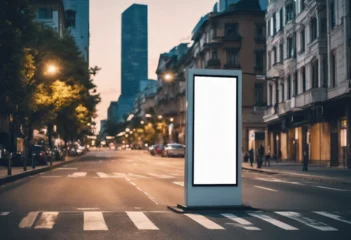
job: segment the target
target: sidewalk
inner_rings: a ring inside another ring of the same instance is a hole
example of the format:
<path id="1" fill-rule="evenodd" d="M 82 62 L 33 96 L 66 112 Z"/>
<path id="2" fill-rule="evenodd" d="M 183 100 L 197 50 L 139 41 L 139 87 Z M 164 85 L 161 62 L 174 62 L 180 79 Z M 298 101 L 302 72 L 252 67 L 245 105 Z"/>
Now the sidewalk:
<path id="1" fill-rule="evenodd" d="M 71 156 L 67 157 L 65 161 L 53 161 L 53 162 L 52 166 L 48 165 L 49 166 L 40 165 L 35 167 L 37 168 L 33 169 L 32 168 L 30 162 L 27 167 L 27 171 L 23 171 L 23 166 L 13 166 L 12 169 L 12 175 L 8 177 L 7 166 L 0 166 L 0 185 L 10 182 L 12 182 L 19 179 L 33 175 L 59 167 L 75 161 L 80 159 L 80 157 L 84 156 L 83 154 L 82 156 L 72 157 Z"/>
<path id="2" fill-rule="evenodd" d="M 249 163 L 242 163 L 242 169 L 250 170 L 253 171 L 269 173 L 274 174 L 278 174 L 296 177 L 307 179 L 310 179 L 324 181 L 342 183 L 347 184 L 351 184 L 351 169 L 349 169 L 334 167 L 331 168 L 324 165 L 312 164 L 308 164 L 308 172 L 302 172 L 302 163 L 290 162 L 281 162 L 277 163 L 271 161 L 271 166 L 265 166 L 263 165 L 261 169 L 257 169 L 257 163 L 254 163 L 252 168 Z"/>

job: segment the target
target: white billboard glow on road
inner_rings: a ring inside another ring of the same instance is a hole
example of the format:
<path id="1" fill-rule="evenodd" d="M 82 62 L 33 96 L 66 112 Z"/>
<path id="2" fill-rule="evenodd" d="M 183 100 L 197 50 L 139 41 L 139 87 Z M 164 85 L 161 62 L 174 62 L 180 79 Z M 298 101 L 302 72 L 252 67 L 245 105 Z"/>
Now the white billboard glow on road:
<path id="1" fill-rule="evenodd" d="M 210 185 L 238 185 L 238 141 L 237 135 L 238 127 L 237 117 L 238 111 L 238 106 L 237 85 L 238 81 L 237 77 L 231 76 L 198 76 L 194 75 L 194 104 L 193 147 L 193 186 Z"/>

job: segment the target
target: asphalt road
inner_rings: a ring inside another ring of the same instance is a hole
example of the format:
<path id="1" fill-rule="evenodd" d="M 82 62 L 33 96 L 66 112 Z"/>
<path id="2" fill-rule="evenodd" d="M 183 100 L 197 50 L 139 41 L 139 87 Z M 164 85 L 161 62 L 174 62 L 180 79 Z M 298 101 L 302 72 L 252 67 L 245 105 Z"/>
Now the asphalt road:
<path id="1" fill-rule="evenodd" d="M 291 239 L 350 239 L 351 229 L 351 186 L 347 185 L 328 183 L 243 171 L 243 203 L 258 210 L 248 211 L 222 212 L 212 213 L 178 214 L 168 210 L 167 206 L 183 203 L 183 191 L 184 159 L 153 157 L 142 151 L 103 151 L 99 152 L 90 152 L 79 161 L 58 169 L 11 183 L 0 187 L 0 239 L 144 239 Z"/>

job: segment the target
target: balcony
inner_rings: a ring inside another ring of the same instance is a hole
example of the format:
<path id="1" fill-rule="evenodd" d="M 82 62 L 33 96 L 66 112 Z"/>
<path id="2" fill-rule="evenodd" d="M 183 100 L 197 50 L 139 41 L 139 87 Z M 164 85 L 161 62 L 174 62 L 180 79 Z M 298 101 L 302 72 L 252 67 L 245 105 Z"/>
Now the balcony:
<path id="1" fill-rule="evenodd" d="M 325 101 L 327 100 L 327 89 L 325 88 L 314 88 L 296 96 L 296 99 L 295 106 L 301 108 L 310 105 L 314 103 Z"/>
<path id="2" fill-rule="evenodd" d="M 215 59 L 211 58 L 213 59 L 209 59 L 206 64 L 206 68 L 219 68 L 221 67 L 221 63 L 219 59 Z"/>
<path id="3" fill-rule="evenodd" d="M 241 68 L 240 64 L 236 63 L 227 63 L 224 65 L 224 69 L 241 69 Z"/>
<path id="4" fill-rule="evenodd" d="M 242 39 L 240 35 L 236 34 L 238 35 L 225 35 L 223 38 L 224 41 L 241 42 L 241 38 Z"/>
<path id="5" fill-rule="evenodd" d="M 307 45 L 306 53 L 318 54 L 323 53 L 321 54 L 326 54 L 327 52 L 327 39 L 324 35 L 324 37 L 319 37 L 312 42 Z"/>
<path id="6" fill-rule="evenodd" d="M 278 114 L 281 115 L 285 114 L 295 108 L 295 102 L 296 104 L 295 97 L 292 98 L 283 102 L 279 103 L 278 108 Z"/>
<path id="7" fill-rule="evenodd" d="M 278 108 L 277 110 L 277 105 L 271 106 L 273 105 L 269 106 L 268 106 L 264 112 L 264 114 L 263 118 L 264 122 L 268 122 L 279 119 L 278 115 L 277 114 Z"/>

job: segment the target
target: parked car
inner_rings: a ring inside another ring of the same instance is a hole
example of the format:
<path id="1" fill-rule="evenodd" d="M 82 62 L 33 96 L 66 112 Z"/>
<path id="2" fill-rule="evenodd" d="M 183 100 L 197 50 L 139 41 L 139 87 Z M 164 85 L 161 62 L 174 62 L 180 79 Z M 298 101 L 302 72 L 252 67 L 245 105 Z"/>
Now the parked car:
<path id="1" fill-rule="evenodd" d="M 41 164 L 48 165 L 51 157 L 51 152 L 42 145 L 34 145 L 32 149 L 32 158 L 30 161 L 30 163 L 32 159 L 35 160 L 36 164 L 36 165 Z"/>
<path id="2" fill-rule="evenodd" d="M 185 155 L 185 146 L 181 144 L 177 143 L 171 143 L 166 145 L 162 154 L 162 156 L 167 157 L 184 157 Z"/>
<path id="3" fill-rule="evenodd" d="M 53 160 L 57 161 L 61 161 L 65 160 L 65 150 L 62 148 L 57 147 L 53 148 L 52 152 L 53 156 Z"/>
<path id="4" fill-rule="evenodd" d="M 164 146 L 160 144 L 158 144 L 150 146 L 149 150 L 150 154 L 154 156 L 158 155 L 162 155 L 164 148 Z"/>

